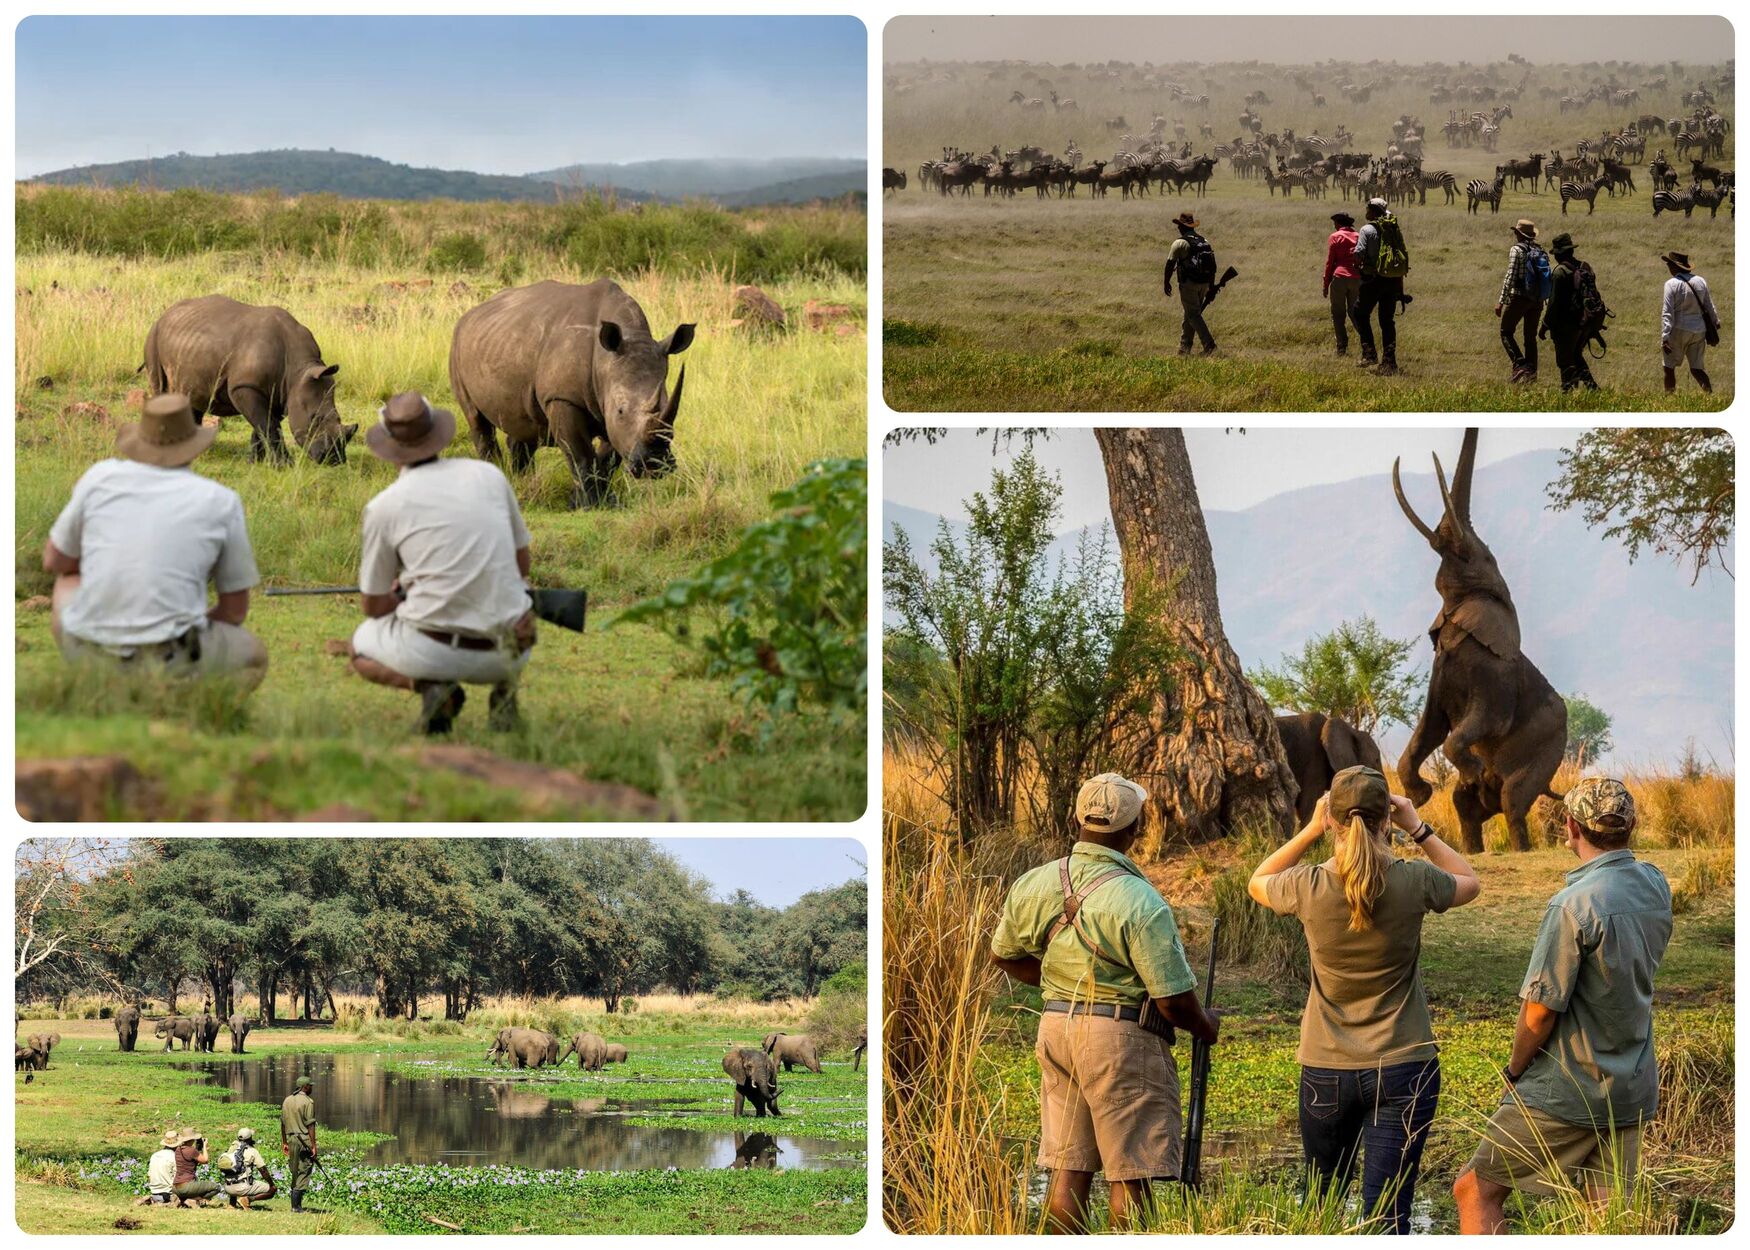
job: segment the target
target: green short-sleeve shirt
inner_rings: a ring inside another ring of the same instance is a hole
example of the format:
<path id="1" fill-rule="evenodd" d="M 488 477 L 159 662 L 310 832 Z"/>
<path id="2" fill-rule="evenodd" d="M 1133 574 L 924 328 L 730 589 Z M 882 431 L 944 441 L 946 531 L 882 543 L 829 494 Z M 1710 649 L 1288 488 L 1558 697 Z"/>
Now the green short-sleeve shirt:
<path id="1" fill-rule="evenodd" d="M 1657 1108 L 1658 1076 L 1652 1033 L 1652 983 L 1672 933 L 1671 894 L 1663 873 L 1625 849 L 1602 854 L 1566 875 L 1567 885 L 1550 900 L 1519 997 L 1559 1013 L 1553 1033 L 1522 1075 L 1515 1092 L 1527 1105 L 1572 1125 L 1625 1126 L 1652 1118 Z"/>
<path id="2" fill-rule="evenodd" d="M 282 1102 L 282 1134 L 289 1140 L 300 1141 L 308 1145 L 310 1138 L 310 1130 L 315 1127 L 317 1121 L 313 1098 L 300 1091 L 296 1091 Z"/>
<path id="3" fill-rule="evenodd" d="M 1431 1021 L 1419 974 L 1420 935 L 1424 914 L 1448 910 L 1456 899 L 1457 879 L 1425 860 L 1395 859 L 1386 873 L 1385 886 L 1375 904 L 1370 929 L 1350 932 L 1350 909 L 1340 876 L 1327 864 L 1296 865 L 1267 879 L 1266 891 L 1272 911 L 1301 919 L 1308 942 L 1311 970 L 1309 995 L 1303 1015 L 1298 1061 L 1308 1067 L 1353 1070 L 1424 1061 L 1438 1056 Z"/>
<path id="4" fill-rule="evenodd" d="M 1146 998 L 1167 998 L 1194 988 L 1197 980 L 1187 961 L 1172 909 L 1127 856 L 1094 843 L 1079 840 L 1071 850 L 1071 883 L 1078 892 L 1097 877 L 1117 867 L 1126 874 L 1104 884 L 1086 898 L 1079 913 L 1082 926 L 1099 948 L 1119 961 L 1117 965 L 1092 953 L 1067 924 L 1048 944 L 1048 933 L 1063 911 L 1063 893 L 1057 860 L 1029 871 L 1012 884 L 990 946 L 997 957 L 1007 959 L 1034 957 L 1041 959 L 1041 989 L 1046 1000 L 1139 1004 Z"/>

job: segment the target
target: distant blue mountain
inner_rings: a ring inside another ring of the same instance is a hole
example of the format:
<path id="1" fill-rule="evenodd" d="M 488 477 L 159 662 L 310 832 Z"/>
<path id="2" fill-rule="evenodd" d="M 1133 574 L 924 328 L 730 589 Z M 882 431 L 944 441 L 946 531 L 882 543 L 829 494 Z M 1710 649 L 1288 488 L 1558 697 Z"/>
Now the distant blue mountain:
<path id="1" fill-rule="evenodd" d="M 1557 452 L 1540 450 L 1477 469 L 1473 490 L 1473 521 L 1491 547 L 1515 596 L 1526 652 L 1560 692 L 1583 693 L 1614 717 L 1615 764 L 1667 766 L 1681 756 L 1687 738 L 1727 769 L 1733 765 L 1733 583 L 1715 570 L 1691 587 L 1687 570 L 1647 553 L 1631 565 L 1621 544 L 1587 528 L 1576 514 L 1548 511 L 1545 488 L 1559 473 Z M 1415 662 L 1426 670 L 1432 655 L 1425 633 L 1440 605 L 1432 582 L 1438 561 L 1396 505 L 1388 473 L 1288 492 L 1241 511 L 1206 511 L 1225 629 L 1246 668 L 1272 663 L 1345 620 L 1370 614 L 1389 635 L 1417 639 Z M 885 535 L 905 530 L 926 562 L 939 517 L 884 501 Z M 1439 496 L 1432 474 L 1404 474 L 1405 491 L 1430 522 L 1439 516 Z M 1401 746 L 1408 730 L 1394 725 L 1381 735 L 1389 755 Z M 1051 559 L 1074 552 L 1080 530 L 1058 537 Z M 949 522 L 959 538 L 965 524 Z"/>

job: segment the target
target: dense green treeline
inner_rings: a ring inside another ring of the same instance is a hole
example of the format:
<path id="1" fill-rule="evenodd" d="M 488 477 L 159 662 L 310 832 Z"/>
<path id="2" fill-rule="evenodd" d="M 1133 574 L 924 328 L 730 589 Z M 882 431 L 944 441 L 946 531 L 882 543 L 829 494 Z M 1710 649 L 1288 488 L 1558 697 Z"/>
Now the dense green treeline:
<path id="1" fill-rule="evenodd" d="M 861 878 L 806 895 L 785 909 L 764 906 L 744 890 L 719 902 L 708 883 L 653 843 L 639 839 L 216 839 L 136 840 L 120 845 L 74 889 L 50 891 L 55 904 L 30 918 L 39 941 L 61 936 L 63 954 L 36 965 L 19 979 L 18 1001 L 84 994 L 161 998 L 175 1011 L 177 995 L 192 981 L 220 1017 L 231 1013 L 240 989 L 255 990 L 267 1019 L 288 999 L 297 1015 L 312 1019 L 332 1010 L 335 993 L 362 992 L 388 1017 L 413 1017 L 421 995 L 442 994 L 447 1019 L 461 1019 L 488 995 L 592 995 L 613 1013 L 631 996 L 666 988 L 684 993 L 721 992 L 766 999 L 815 994 L 826 979 L 866 958 L 867 897 Z M 15 873 L 22 898 L 53 860 L 24 844 Z"/>

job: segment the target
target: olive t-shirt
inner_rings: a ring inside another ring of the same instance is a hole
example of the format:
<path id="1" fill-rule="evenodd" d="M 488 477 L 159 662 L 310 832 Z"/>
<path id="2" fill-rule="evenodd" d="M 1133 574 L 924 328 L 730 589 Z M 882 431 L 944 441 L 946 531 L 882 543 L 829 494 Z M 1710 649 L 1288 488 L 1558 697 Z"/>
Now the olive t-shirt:
<path id="1" fill-rule="evenodd" d="M 1311 984 L 1302 1022 L 1298 1061 L 1308 1067 L 1354 1070 L 1423 1061 L 1436 1057 L 1437 1050 L 1418 969 L 1423 914 L 1448 910 L 1456 898 L 1456 878 L 1426 861 L 1395 859 L 1387 871 L 1385 885 L 1373 909 L 1371 929 L 1349 932 L 1350 910 L 1340 877 L 1328 864 L 1296 865 L 1268 879 L 1267 896 L 1272 910 L 1301 919 L 1310 952 Z"/>

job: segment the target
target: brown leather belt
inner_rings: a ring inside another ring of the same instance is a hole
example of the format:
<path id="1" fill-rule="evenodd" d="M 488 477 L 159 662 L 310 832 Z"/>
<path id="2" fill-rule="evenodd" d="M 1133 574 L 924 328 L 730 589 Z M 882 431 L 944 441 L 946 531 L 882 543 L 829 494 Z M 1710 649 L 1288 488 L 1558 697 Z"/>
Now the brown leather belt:
<path id="1" fill-rule="evenodd" d="M 448 633 L 420 628 L 419 633 L 445 646 L 474 651 L 488 651 L 498 649 L 498 643 L 492 639 Z"/>

